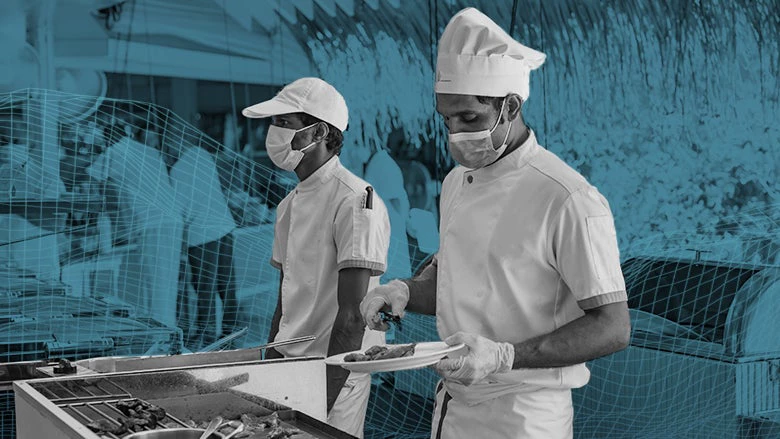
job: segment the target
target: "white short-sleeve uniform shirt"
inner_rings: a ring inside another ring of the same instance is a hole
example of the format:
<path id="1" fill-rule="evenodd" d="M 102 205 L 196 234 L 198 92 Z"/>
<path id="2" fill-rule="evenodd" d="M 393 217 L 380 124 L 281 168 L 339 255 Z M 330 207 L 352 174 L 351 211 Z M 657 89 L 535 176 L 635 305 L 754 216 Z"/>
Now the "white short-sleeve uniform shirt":
<path id="1" fill-rule="evenodd" d="M 185 151 L 171 169 L 170 174 L 176 200 L 179 204 L 182 212 L 185 226 L 184 235 L 188 247 L 196 246 L 220 239 L 231 232 L 237 227 L 230 211 L 217 172 L 216 162 L 212 154 L 198 146 L 191 146 Z"/>
<path id="2" fill-rule="evenodd" d="M 127 224 L 121 224 L 132 233 L 141 232 L 144 228 L 173 223 L 181 224 L 182 220 L 180 208 L 176 202 L 173 188 L 171 184 L 167 168 L 160 152 L 151 147 L 127 138 L 123 138 L 97 157 L 87 170 L 88 174 L 94 178 L 101 181 L 111 178 L 116 184 L 121 202 L 122 213 L 119 218 Z"/>
<path id="3" fill-rule="evenodd" d="M 443 183 L 441 202 L 441 231 L 437 278 L 437 327 L 442 340 L 460 330 L 475 333 L 497 341 L 516 343 L 550 332 L 584 315 L 584 310 L 627 299 L 620 264 L 613 218 L 607 200 L 579 174 L 552 153 L 539 146 L 532 132 L 529 139 L 520 147 L 491 166 L 474 170 L 458 167 L 450 172 Z M 580 387 L 588 382 L 589 373 L 584 363 L 562 368 L 516 370 L 488 377 L 488 383 L 523 383 L 562 388 Z"/>
<path id="4" fill-rule="evenodd" d="M 294 188 L 278 206 L 275 226 L 272 265 L 283 270 L 284 276 L 281 288 L 282 315 L 276 341 L 300 336 L 315 335 L 317 340 L 276 348 L 285 357 L 310 356 L 326 356 L 332 328 L 337 313 L 338 271 L 345 268 L 366 268 L 372 270 L 368 290 L 379 284 L 379 276 L 385 271 L 390 235 L 390 226 L 386 206 L 375 192 L 371 209 L 365 208 L 366 189 L 369 185 L 342 166 L 335 156 Z M 384 343 L 384 333 L 367 329 L 363 341 L 363 347 Z"/>

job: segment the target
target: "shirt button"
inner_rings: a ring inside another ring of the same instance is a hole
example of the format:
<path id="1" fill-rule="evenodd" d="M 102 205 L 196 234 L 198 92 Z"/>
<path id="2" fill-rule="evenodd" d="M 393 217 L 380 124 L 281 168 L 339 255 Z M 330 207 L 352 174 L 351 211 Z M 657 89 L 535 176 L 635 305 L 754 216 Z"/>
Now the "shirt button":
<path id="1" fill-rule="evenodd" d="M 467 178 L 468 183 L 472 183 L 473 181 L 473 176 L 469 175 Z"/>

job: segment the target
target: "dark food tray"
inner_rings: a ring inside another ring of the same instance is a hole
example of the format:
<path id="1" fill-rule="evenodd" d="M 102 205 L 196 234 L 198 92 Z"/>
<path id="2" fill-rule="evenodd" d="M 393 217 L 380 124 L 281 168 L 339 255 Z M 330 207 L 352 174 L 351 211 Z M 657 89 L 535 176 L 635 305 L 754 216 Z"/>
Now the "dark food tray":
<path id="1" fill-rule="evenodd" d="M 283 410 L 274 412 L 278 418 L 280 427 L 286 430 L 295 429 L 301 432 L 290 436 L 291 439 L 354 439 L 355 437 L 350 435 L 300 412 L 293 410 Z M 245 436 L 241 439 L 268 439 L 269 435 L 274 429 L 268 427 L 261 430 L 255 430 L 247 436 Z M 224 435 L 228 435 L 235 430 L 232 426 L 227 426 L 217 430 Z M 226 417 L 226 420 L 235 420 L 238 418 Z"/>
<path id="2" fill-rule="evenodd" d="M 270 415 L 273 411 L 228 392 L 182 396 L 153 400 L 148 400 L 148 402 L 163 408 L 172 415 L 185 422 L 192 421 L 196 423 L 206 423 L 220 415 L 225 419 L 239 419 L 242 414 L 249 414 L 257 416 L 263 416 Z"/>
<path id="3" fill-rule="evenodd" d="M 293 410 L 286 410 L 277 412 L 283 427 L 293 427 L 301 430 L 307 434 L 291 436 L 294 439 L 311 439 L 311 437 L 318 439 L 354 439 L 355 437 L 323 422 L 315 419 L 301 412 Z"/>

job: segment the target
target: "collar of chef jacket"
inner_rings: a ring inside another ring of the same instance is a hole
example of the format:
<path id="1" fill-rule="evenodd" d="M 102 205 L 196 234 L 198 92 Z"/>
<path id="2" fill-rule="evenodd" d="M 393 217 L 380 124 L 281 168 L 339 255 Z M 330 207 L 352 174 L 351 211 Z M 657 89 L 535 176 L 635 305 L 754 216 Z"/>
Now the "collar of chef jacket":
<path id="1" fill-rule="evenodd" d="M 296 190 L 301 191 L 308 191 L 317 188 L 334 176 L 336 170 L 341 167 L 340 161 L 338 156 L 334 156 L 321 166 L 317 170 L 296 186 Z"/>
<path id="2" fill-rule="evenodd" d="M 534 132 L 529 130 L 529 136 L 521 146 L 491 165 L 482 168 L 474 169 L 465 169 L 463 184 L 468 184 L 468 178 L 471 177 L 473 182 L 483 182 L 493 180 L 500 177 L 513 170 L 517 170 L 529 162 L 539 147 L 536 140 Z"/>

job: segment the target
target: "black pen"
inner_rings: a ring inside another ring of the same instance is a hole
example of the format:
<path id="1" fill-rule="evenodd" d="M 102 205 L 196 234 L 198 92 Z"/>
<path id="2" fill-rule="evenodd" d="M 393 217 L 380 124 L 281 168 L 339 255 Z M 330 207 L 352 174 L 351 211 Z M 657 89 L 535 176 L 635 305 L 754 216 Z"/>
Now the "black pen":
<path id="1" fill-rule="evenodd" d="M 373 189 L 371 186 L 367 186 L 369 187 L 366 187 L 366 193 L 365 208 L 368 209 L 372 209 L 372 201 Z"/>

